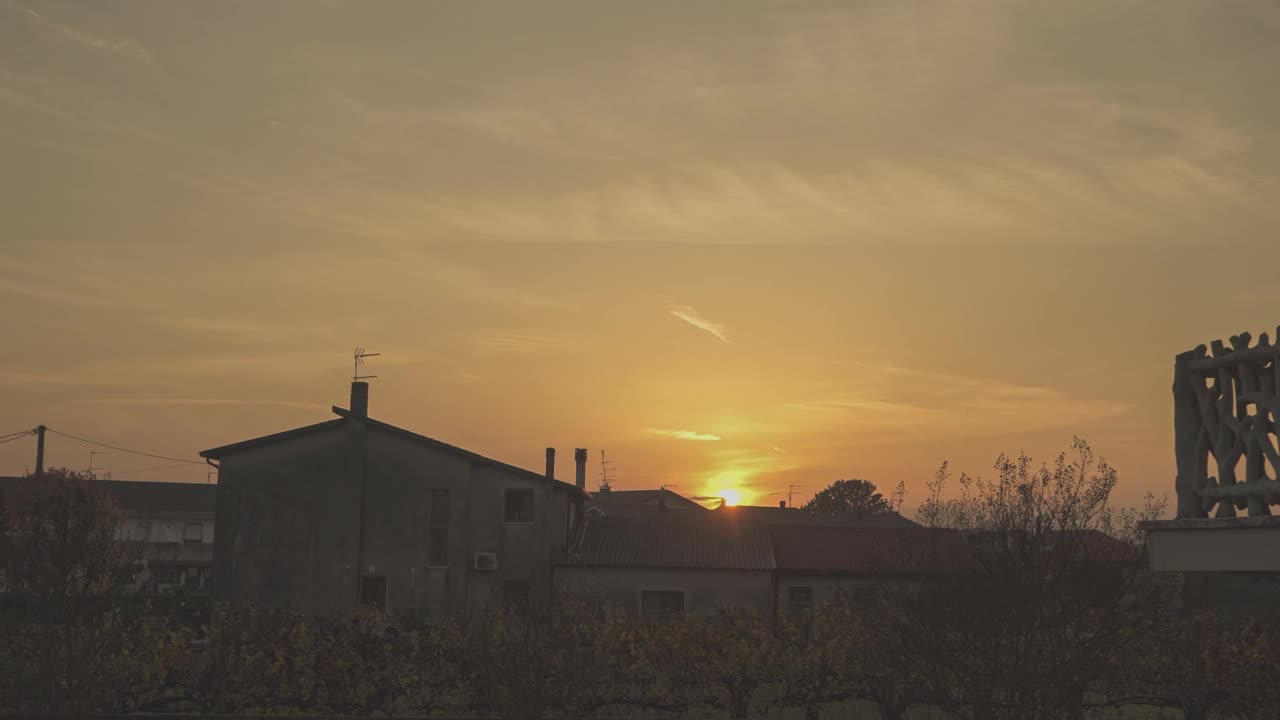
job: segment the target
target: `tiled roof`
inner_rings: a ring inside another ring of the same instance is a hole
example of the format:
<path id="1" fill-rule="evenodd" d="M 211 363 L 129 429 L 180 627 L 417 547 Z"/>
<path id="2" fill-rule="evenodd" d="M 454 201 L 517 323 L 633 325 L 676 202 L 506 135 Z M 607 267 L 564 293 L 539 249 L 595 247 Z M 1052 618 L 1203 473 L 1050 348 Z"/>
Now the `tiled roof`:
<path id="1" fill-rule="evenodd" d="M 120 510 L 138 512 L 190 512 L 213 513 L 215 509 L 216 485 L 201 483 L 107 480 L 93 481 L 107 490 Z M 0 492 L 5 490 L 21 478 L 5 477 L 0 479 Z"/>
<path id="2" fill-rule="evenodd" d="M 774 566 L 770 541 L 766 526 L 757 524 L 736 522 L 731 518 L 717 518 L 708 513 L 679 512 L 634 516 L 588 518 L 572 548 L 559 559 L 559 564 L 587 566 L 685 568 L 768 570 Z"/>
<path id="3" fill-rule="evenodd" d="M 819 514 L 796 508 L 785 508 L 769 506 L 721 506 L 714 511 L 726 515 L 735 515 L 746 521 L 762 522 L 769 525 L 790 526 L 816 526 L 912 528 L 921 526 L 895 512 L 870 514 L 850 513 Z"/>
<path id="4" fill-rule="evenodd" d="M 777 568 L 783 571 L 830 573 L 905 573 L 940 572 L 963 569 L 971 564 L 969 550 L 962 536 L 954 530 L 922 528 L 879 528 L 824 526 L 771 526 L 770 531 Z"/>

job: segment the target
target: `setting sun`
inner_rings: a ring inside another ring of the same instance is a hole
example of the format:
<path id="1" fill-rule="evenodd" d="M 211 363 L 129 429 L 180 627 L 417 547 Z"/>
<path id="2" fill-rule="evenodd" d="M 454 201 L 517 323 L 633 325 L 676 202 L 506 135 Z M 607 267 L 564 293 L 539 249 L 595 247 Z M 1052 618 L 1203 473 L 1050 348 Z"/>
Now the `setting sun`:
<path id="1" fill-rule="evenodd" d="M 724 504 L 728 506 L 736 506 L 739 504 L 741 497 L 739 491 L 734 489 L 725 489 L 716 494 L 724 500 Z"/>

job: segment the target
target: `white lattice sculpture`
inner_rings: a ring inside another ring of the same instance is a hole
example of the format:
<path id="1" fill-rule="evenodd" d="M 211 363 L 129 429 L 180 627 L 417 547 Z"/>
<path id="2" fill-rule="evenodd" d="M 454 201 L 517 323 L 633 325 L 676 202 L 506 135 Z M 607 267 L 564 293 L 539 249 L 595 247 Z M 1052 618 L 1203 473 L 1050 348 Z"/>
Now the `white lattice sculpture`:
<path id="1" fill-rule="evenodd" d="M 1205 517 L 1216 504 L 1215 517 L 1235 517 L 1237 509 L 1247 509 L 1249 516 L 1270 515 L 1269 507 L 1280 502 L 1280 449 L 1277 444 L 1280 419 L 1280 328 L 1276 329 L 1278 344 L 1272 345 L 1265 332 L 1252 347 L 1249 332 L 1231 337 L 1227 348 L 1220 340 L 1176 356 L 1174 391 L 1177 474 L 1178 518 Z"/>

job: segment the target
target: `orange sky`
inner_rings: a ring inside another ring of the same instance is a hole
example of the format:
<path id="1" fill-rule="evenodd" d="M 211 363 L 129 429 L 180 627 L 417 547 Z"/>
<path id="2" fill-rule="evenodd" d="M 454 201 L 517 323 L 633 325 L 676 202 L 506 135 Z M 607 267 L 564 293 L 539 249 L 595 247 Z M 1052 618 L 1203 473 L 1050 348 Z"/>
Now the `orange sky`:
<path id="1" fill-rule="evenodd" d="M 983 474 L 1001 450 L 1048 458 L 1080 434 L 1121 470 L 1120 500 L 1172 491 L 1171 369 L 1175 352 L 1243 330 L 1275 331 L 1280 283 L 1280 98 L 1270 87 L 1280 60 L 1280 7 L 1271 2 L 1003 2 L 461 4 L 324 2 L 187 4 L 0 1 L 0 329 L 0 435 L 41 423 L 105 442 L 174 456 L 327 418 L 329 404 L 345 405 L 352 347 L 375 349 L 371 412 L 381 419 L 536 470 L 547 445 L 560 447 L 560 475 L 571 478 L 572 447 L 607 450 L 622 488 L 669 484 L 689 496 L 739 486 L 746 501 L 773 503 L 794 482 L 798 502 L 835 478 L 866 477 L 886 491 L 905 479 L 913 507 L 939 462 Z M 89 447 L 51 436 L 49 463 L 86 467 Z M 31 466 L 33 441 L 0 444 L 0 474 Z M 166 463 L 114 453 L 94 462 L 120 475 Z M 203 467 L 138 473 L 137 478 L 204 480 Z"/>

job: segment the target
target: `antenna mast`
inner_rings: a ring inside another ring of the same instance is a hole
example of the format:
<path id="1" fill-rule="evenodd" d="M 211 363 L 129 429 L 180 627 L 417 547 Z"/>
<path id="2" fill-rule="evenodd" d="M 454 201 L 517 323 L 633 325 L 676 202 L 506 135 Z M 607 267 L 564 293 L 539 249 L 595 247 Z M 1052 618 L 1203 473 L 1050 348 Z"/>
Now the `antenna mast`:
<path id="1" fill-rule="evenodd" d="M 91 479 L 94 477 L 94 459 L 95 455 L 105 455 L 109 454 L 109 452 L 93 450 L 89 450 L 89 465 L 87 471 Z"/>
<path id="2" fill-rule="evenodd" d="M 611 489 L 611 483 L 613 478 L 612 473 L 614 470 L 612 461 L 607 461 L 605 457 L 605 452 L 602 448 L 601 453 L 601 466 L 599 492 L 609 492 Z"/>
<path id="3" fill-rule="evenodd" d="M 360 369 L 365 363 L 364 359 L 368 357 L 373 357 L 380 356 L 382 353 L 367 353 L 363 347 L 357 347 L 354 352 L 353 357 L 353 382 L 370 379 L 373 379 L 379 376 L 373 375 L 360 376 Z"/>
<path id="4" fill-rule="evenodd" d="M 788 507 L 794 507 L 793 498 L 792 500 L 794 491 L 797 487 L 803 488 L 806 485 L 792 484 L 788 484 L 788 499 L 787 503 Z"/>

